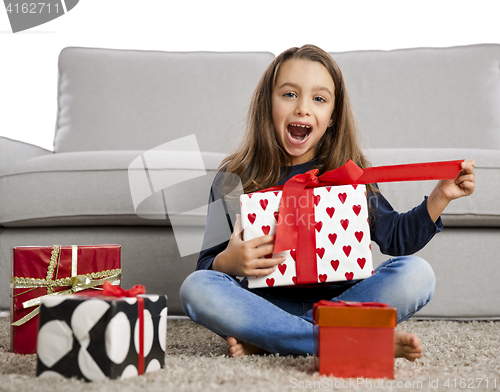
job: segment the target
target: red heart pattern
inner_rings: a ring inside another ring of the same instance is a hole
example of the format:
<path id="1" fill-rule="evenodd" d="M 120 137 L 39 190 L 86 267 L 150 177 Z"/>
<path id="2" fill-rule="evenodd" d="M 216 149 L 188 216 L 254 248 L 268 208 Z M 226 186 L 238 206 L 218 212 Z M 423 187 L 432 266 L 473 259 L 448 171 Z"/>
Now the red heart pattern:
<path id="1" fill-rule="evenodd" d="M 267 286 L 271 287 L 274 286 L 275 280 L 274 278 L 267 278 L 266 281 Z"/>
<path id="2" fill-rule="evenodd" d="M 349 257 L 350 254 L 352 249 L 350 245 L 346 246 L 343 246 L 343 250 L 347 257 Z"/>
<path id="3" fill-rule="evenodd" d="M 325 248 L 316 248 L 316 254 L 322 259 L 324 255 L 325 251 Z"/>
<path id="4" fill-rule="evenodd" d="M 320 274 L 318 277 L 320 282 L 322 283 L 326 282 L 327 278 L 327 274 Z"/>
<path id="5" fill-rule="evenodd" d="M 279 192 L 272 192 L 276 195 L 274 196 L 278 196 Z"/>
<path id="6" fill-rule="evenodd" d="M 270 226 L 268 225 L 264 226 L 262 226 L 262 229 L 261 227 L 263 233 L 266 235 L 268 235 L 270 231 Z"/>
<path id="7" fill-rule="evenodd" d="M 345 275 L 346 280 L 352 280 L 354 276 L 353 272 L 346 272 Z"/>
<path id="8" fill-rule="evenodd" d="M 327 206 L 326 211 L 330 218 L 332 218 L 333 215 L 335 211 L 335 208 L 333 207 L 328 207 Z"/>
<path id="9" fill-rule="evenodd" d="M 323 222 L 321 221 L 315 223 L 315 228 L 318 232 L 318 233 L 320 232 L 323 225 Z"/>
<path id="10" fill-rule="evenodd" d="M 331 260 L 331 265 L 334 270 L 337 271 L 338 268 L 340 264 L 340 261 L 338 260 Z"/>
<path id="11" fill-rule="evenodd" d="M 364 258 L 359 258 L 358 257 L 357 262 L 361 269 L 363 269 L 366 263 L 366 259 Z"/>
<path id="12" fill-rule="evenodd" d="M 317 207 L 321 199 L 321 196 L 319 195 L 314 195 L 314 203 Z"/>
<path id="13" fill-rule="evenodd" d="M 354 189 L 355 190 L 356 190 L 358 186 L 359 185 L 355 184 L 353 185 L 352 185 Z"/>
<path id="14" fill-rule="evenodd" d="M 335 233 L 331 233 L 333 234 L 329 234 L 328 237 L 330 241 L 332 244 L 333 245 L 334 245 L 337 239 L 337 234 Z"/>
<path id="15" fill-rule="evenodd" d="M 266 210 L 267 206 L 269 202 L 268 199 L 261 199 L 259 202 L 261 206 L 264 209 L 262 210 Z"/>
<path id="16" fill-rule="evenodd" d="M 341 226 L 345 229 L 343 230 L 347 230 L 347 229 L 349 225 L 349 220 L 347 219 L 344 219 L 340 220 Z"/>
<path id="17" fill-rule="evenodd" d="M 363 239 L 364 233 L 361 231 L 357 231 L 356 233 L 355 231 L 355 236 L 359 243 L 361 243 L 362 239 Z"/>
<path id="18" fill-rule="evenodd" d="M 275 211 L 273 215 L 274 215 L 275 220 L 278 222 L 279 212 L 277 211 Z"/>
<path id="19" fill-rule="evenodd" d="M 296 263 L 296 250 L 292 249 L 294 250 L 290 250 L 290 255 Z"/>
<path id="20" fill-rule="evenodd" d="M 344 204 L 347 198 L 347 194 L 345 193 L 340 193 L 339 192 L 338 197 L 342 204 Z"/>
<path id="21" fill-rule="evenodd" d="M 246 195 L 249 197 L 250 198 L 254 195 L 251 193 Z"/>
<path id="22" fill-rule="evenodd" d="M 249 213 L 248 215 L 248 219 L 251 224 L 253 224 L 254 223 L 256 218 L 256 214 L 254 213 Z"/>
<path id="23" fill-rule="evenodd" d="M 297 284 L 297 280 L 296 276 L 293 276 L 292 279 L 293 284 L 297 285 L 295 284 Z"/>
<path id="24" fill-rule="evenodd" d="M 359 216 L 359 214 L 361 210 L 361 205 L 355 205 L 352 207 L 354 214 L 355 212 L 356 216 Z"/>
<path id="25" fill-rule="evenodd" d="M 287 268 L 287 265 L 285 264 L 279 264 L 278 267 L 279 270 L 282 275 L 284 275 L 285 272 Z"/>

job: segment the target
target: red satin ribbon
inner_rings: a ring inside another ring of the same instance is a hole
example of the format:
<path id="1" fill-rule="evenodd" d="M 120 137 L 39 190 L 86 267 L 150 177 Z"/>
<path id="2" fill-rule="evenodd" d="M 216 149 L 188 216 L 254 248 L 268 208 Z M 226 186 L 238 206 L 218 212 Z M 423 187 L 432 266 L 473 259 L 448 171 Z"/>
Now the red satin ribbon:
<path id="1" fill-rule="evenodd" d="M 344 301 L 340 300 L 336 301 L 321 300 L 313 305 L 316 307 L 320 306 L 333 307 L 371 307 L 390 308 L 391 306 L 387 304 L 383 303 L 373 302 L 364 302 Z"/>
<path id="2" fill-rule="evenodd" d="M 130 290 L 125 290 L 119 286 L 115 286 L 106 281 L 103 285 L 103 296 L 111 296 L 120 298 L 123 297 L 137 297 L 138 308 L 139 328 L 139 342 L 138 365 L 138 375 L 144 374 L 144 298 L 137 296 L 146 293 L 146 288 L 142 285 L 134 285 Z"/>
<path id="3" fill-rule="evenodd" d="M 119 298 L 124 297 L 136 297 L 140 294 L 145 294 L 147 289 L 142 285 L 135 285 L 130 290 L 126 290 L 118 286 L 113 285 L 106 281 L 104 281 L 102 295 L 107 296 L 111 296 Z"/>
<path id="4" fill-rule="evenodd" d="M 318 177 L 319 169 L 314 169 L 302 174 L 294 176 L 282 186 L 277 186 L 260 191 L 264 192 L 282 190 L 277 228 L 275 239 L 274 252 L 278 253 L 287 250 L 296 249 L 297 284 L 317 283 L 317 270 L 315 254 L 315 230 L 309 230 L 312 222 L 307 222 L 303 219 L 294 219 L 291 225 L 285 218 L 290 216 L 305 217 L 311 219 L 314 215 L 313 192 L 307 192 L 305 188 L 312 188 L 322 186 L 351 185 L 390 182 L 455 179 L 461 171 L 461 164 L 464 160 L 373 167 L 362 169 L 349 159 L 346 164 L 334 170 L 329 171 Z"/>
<path id="5" fill-rule="evenodd" d="M 365 302 L 343 301 L 342 300 L 336 301 L 321 300 L 313 305 L 313 320 L 317 321 L 316 314 L 319 307 L 330 307 L 343 308 L 347 307 L 352 308 L 367 308 L 365 307 L 389 309 L 392 307 L 389 305 L 384 303 L 374 302 Z"/>
<path id="6" fill-rule="evenodd" d="M 144 374 L 144 317 L 144 298 L 140 297 L 137 297 L 138 304 L 139 326 L 139 342 L 138 365 L 138 375 Z"/>

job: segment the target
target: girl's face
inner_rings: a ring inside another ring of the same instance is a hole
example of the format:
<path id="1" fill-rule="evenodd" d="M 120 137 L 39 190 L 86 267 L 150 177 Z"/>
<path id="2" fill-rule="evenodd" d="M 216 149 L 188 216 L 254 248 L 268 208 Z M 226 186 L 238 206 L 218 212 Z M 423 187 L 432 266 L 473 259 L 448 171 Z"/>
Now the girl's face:
<path id="1" fill-rule="evenodd" d="M 286 60 L 281 66 L 272 94 L 272 116 L 277 138 L 292 160 L 293 165 L 304 163 L 314 158 L 316 145 L 324 134 L 329 124 L 334 108 L 334 82 L 329 72 L 321 63 L 308 60 L 294 60 Z"/>

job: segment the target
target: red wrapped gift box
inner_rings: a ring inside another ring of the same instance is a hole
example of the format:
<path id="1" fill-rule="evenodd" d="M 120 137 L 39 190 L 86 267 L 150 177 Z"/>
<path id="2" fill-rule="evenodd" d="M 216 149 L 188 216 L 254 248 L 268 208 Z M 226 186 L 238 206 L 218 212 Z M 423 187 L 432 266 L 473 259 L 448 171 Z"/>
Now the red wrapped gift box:
<path id="1" fill-rule="evenodd" d="M 339 302 L 321 301 L 314 305 L 313 318 L 315 325 L 314 330 L 316 366 L 320 374 L 346 378 L 366 377 L 373 378 L 394 378 L 394 328 L 397 322 L 396 310 L 388 305 L 379 303 Z"/>
<path id="2" fill-rule="evenodd" d="M 76 292 L 81 292 L 102 286 L 105 280 L 109 281 L 114 284 L 119 284 L 121 275 L 121 246 L 113 244 L 103 245 L 69 246 L 38 247 L 34 246 L 12 248 L 11 273 L 11 351 L 21 354 L 29 354 L 36 353 L 38 322 L 38 313 L 41 296 L 62 293 L 70 294 Z"/>
<path id="3" fill-rule="evenodd" d="M 283 205 L 288 202 L 281 203 L 282 191 L 260 192 L 241 195 L 241 219 L 245 241 L 260 237 L 265 234 L 276 234 L 280 212 L 289 225 L 297 217 L 305 217 L 298 226 L 297 241 L 292 249 L 273 254 L 273 257 L 285 256 L 285 260 L 269 275 L 247 278 L 249 288 L 323 283 L 368 278 L 373 274 L 370 232 L 366 194 L 366 188 L 362 186 L 343 185 L 339 186 L 307 188 L 300 198 L 287 203 L 297 204 L 298 208 L 293 208 L 295 214 L 283 212 Z M 309 202 L 310 209 L 302 208 Z M 286 238 L 290 238 L 293 234 L 285 233 Z"/>

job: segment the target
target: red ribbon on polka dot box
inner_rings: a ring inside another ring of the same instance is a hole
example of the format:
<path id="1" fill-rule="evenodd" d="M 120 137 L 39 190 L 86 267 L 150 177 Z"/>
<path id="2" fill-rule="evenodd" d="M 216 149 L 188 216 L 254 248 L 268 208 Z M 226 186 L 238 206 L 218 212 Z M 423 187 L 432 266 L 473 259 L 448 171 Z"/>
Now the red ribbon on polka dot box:
<path id="1" fill-rule="evenodd" d="M 266 276 L 247 278 L 248 288 L 283 286 L 306 285 L 350 280 L 365 279 L 373 274 L 369 220 L 369 211 L 365 184 L 385 182 L 455 179 L 461 171 L 460 165 L 463 160 L 374 167 L 362 169 L 350 160 L 346 164 L 337 169 L 329 171 L 318 177 L 317 169 L 293 177 L 283 185 L 240 196 L 243 239 L 249 240 L 268 234 L 275 234 L 275 245 L 273 257 L 285 256 L 285 260 L 274 272 Z"/>
<path id="2" fill-rule="evenodd" d="M 127 292 L 118 288 L 108 286 L 108 290 L 97 291 L 83 295 L 46 296 L 42 298 L 40 311 L 37 352 L 37 377 L 50 377 L 54 375 L 62 375 L 66 377 L 75 377 L 89 381 L 101 381 L 107 379 L 123 379 L 158 370 L 165 366 L 165 359 L 167 324 L 167 299 L 165 295 L 142 294 L 143 288 L 137 286 Z"/>

